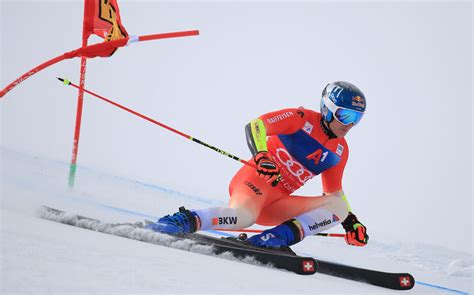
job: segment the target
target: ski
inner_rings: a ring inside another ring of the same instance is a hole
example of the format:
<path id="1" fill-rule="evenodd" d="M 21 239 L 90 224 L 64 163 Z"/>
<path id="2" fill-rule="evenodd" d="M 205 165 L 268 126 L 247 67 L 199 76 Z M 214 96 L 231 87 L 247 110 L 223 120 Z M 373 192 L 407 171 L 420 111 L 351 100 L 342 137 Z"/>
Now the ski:
<path id="1" fill-rule="evenodd" d="M 64 211 L 44 206 L 40 208 L 40 217 L 44 219 L 99 232 L 127 238 L 163 246 L 209 255 L 216 255 L 219 257 L 226 258 L 226 253 L 230 253 L 233 259 L 253 263 L 245 258 L 252 258 L 260 264 L 267 265 L 275 268 L 290 271 L 302 275 L 309 275 L 314 274 L 317 270 L 317 263 L 314 258 L 298 256 L 293 253 L 287 253 L 276 250 L 270 250 L 253 247 L 241 247 L 236 243 L 228 242 L 218 238 L 214 238 L 200 234 L 190 234 L 178 236 L 159 233 L 143 228 L 143 223 L 121 223 L 115 224 L 103 222 L 99 220 L 83 216 L 73 214 L 69 214 Z"/>
<path id="2" fill-rule="evenodd" d="M 360 268 L 352 266 L 326 261 L 320 259 L 316 259 L 317 265 L 317 272 L 323 274 L 365 283 L 385 288 L 396 290 L 409 290 L 413 288 L 415 284 L 415 279 L 410 273 L 392 273 Z M 207 236 L 203 236 L 199 238 L 211 240 L 209 241 L 215 243 L 224 243 L 252 249 L 254 247 L 243 242 L 236 238 L 224 238 L 218 239 Z M 296 255 L 289 247 L 284 251 L 291 255 Z"/>
<path id="3" fill-rule="evenodd" d="M 209 255 L 217 255 L 225 258 L 224 253 L 230 253 L 234 259 L 246 262 L 245 258 L 249 257 L 262 264 L 304 275 L 309 275 L 317 272 L 323 274 L 356 281 L 394 290 L 411 290 L 415 284 L 414 277 L 408 273 L 391 273 L 361 268 L 297 255 L 290 248 L 278 249 L 269 249 L 252 246 L 236 238 L 218 238 L 196 233 L 177 236 L 158 233 L 144 228 L 143 223 L 119 223 L 115 224 L 103 222 L 99 220 L 69 213 L 49 207 L 41 206 L 40 217 L 45 219 L 100 232 L 145 242 L 184 250 Z"/>
<path id="4" fill-rule="evenodd" d="M 304 275 L 310 275 L 316 273 L 317 269 L 317 261 L 313 258 L 287 254 L 283 252 L 273 251 L 267 251 L 259 249 L 253 249 L 237 246 L 239 245 L 230 245 L 215 243 L 204 244 L 207 245 L 212 245 L 214 253 L 219 255 L 229 251 L 235 258 L 244 259 L 247 257 L 251 257 L 263 264 L 268 264 L 276 268 L 291 271 L 297 274 Z M 191 240 L 195 240 L 192 237 Z"/>
<path id="5" fill-rule="evenodd" d="M 324 274 L 352 280 L 362 282 L 381 287 L 397 290 L 409 290 L 413 288 L 415 284 L 415 279 L 410 273 L 392 273 L 372 270 L 325 261 L 317 259 L 318 265 L 318 272 Z"/>

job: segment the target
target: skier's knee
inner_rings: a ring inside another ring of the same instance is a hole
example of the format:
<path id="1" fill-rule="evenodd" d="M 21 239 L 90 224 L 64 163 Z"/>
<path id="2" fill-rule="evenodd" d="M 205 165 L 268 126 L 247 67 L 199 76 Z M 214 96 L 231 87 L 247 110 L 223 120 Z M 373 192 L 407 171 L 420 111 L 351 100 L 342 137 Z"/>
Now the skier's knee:
<path id="1" fill-rule="evenodd" d="M 240 229 L 248 227 L 254 225 L 257 218 L 251 211 L 244 208 L 237 208 L 236 207 L 238 220 L 237 221 L 236 228 Z"/>
<path id="2" fill-rule="evenodd" d="M 245 208 L 236 208 L 218 207 L 214 207 L 195 211 L 199 217 L 201 221 L 201 229 L 206 230 L 214 228 L 237 229 L 245 228 L 254 224 L 257 217 L 250 211 Z"/>

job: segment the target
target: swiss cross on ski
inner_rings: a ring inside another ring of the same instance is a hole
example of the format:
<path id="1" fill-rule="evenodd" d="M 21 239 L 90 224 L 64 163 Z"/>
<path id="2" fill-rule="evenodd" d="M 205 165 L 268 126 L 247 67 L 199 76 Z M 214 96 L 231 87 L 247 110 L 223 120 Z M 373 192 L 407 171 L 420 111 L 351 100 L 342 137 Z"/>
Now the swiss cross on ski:
<path id="1" fill-rule="evenodd" d="M 303 261 L 303 271 L 306 272 L 314 272 L 315 270 L 315 268 L 314 261 L 309 260 L 307 261 Z"/>
<path id="2" fill-rule="evenodd" d="M 410 277 L 406 276 L 402 276 L 399 278 L 400 284 L 400 286 L 405 288 L 407 287 L 411 287 L 412 284 L 411 283 Z"/>

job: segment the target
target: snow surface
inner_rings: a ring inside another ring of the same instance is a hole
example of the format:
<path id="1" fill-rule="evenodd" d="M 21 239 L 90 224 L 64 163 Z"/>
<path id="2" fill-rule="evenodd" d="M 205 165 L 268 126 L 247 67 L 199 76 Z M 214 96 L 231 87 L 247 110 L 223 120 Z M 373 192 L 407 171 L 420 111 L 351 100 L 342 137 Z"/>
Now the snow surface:
<path id="1" fill-rule="evenodd" d="M 45 293 L 193 293 L 222 294 L 231 293 L 246 294 L 285 293 L 289 294 L 310 293 L 340 293 L 389 294 L 393 291 L 319 274 L 311 276 L 300 276 L 292 273 L 136 241 L 82 229 L 46 220 L 40 218 L 38 211 L 42 204 L 109 222 L 133 222 L 154 218 L 173 211 L 182 204 L 195 208 L 221 204 L 220 200 L 200 196 L 186 195 L 169 188 L 106 174 L 86 167 L 79 167 L 77 185 L 80 189 L 69 191 L 64 183 L 69 167 L 67 163 L 18 152 L 1 147 L 1 165 L 2 192 L 1 223 L 2 258 L 1 263 L 1 292 L 6 294 L 23 292 L 32 294 Z M 340 239 L 312 237 L 295 246 L 295 250 L 301 254 L 362 267 L 394 272 L 411 272 L 418 282 L 410 293 L 429 294 L 460 294 L 473 291 L 473 255 L 444 248 L 405 241 L 393 241 L 378 234 L 376 239 L 371 240 L 368 246 L 363 248 L 349 247 Z"/>

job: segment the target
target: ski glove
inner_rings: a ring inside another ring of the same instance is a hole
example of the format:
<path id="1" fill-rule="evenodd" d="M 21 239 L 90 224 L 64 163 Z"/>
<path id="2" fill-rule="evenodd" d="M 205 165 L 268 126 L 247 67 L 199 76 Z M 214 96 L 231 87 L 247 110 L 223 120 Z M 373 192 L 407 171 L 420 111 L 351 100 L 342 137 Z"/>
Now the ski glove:
<path id="1" fill-rule="evenodd" d="M 350 211 L 349 214 L 345 220 L 341 223 L 346 232 L 345 240 L 347 244 L 354 246 L 365 246 L 369 240 L 369 236 L 367 234 L 366 227 L 358 221 L 357 217 Z"/>
<path id="2" fill-rule="evenodd" d="M 265 179 L 267 183 L 271 183 L 275 187 L 281 179 L 279 167 L 277 165 L 273 160 L 268 152 L 260 152 L 254 156 L 254 160 L 257 166 L 257 173 L 260 177 Z"/>

